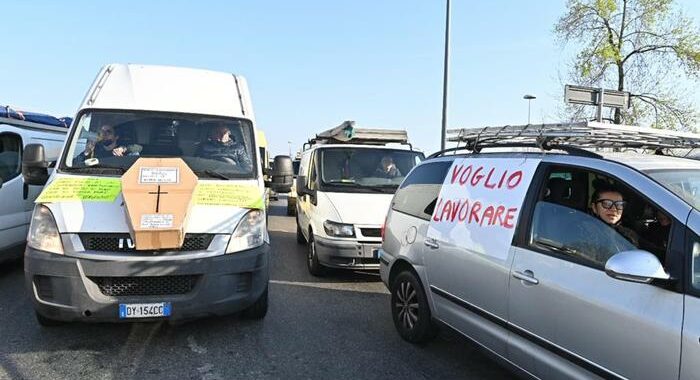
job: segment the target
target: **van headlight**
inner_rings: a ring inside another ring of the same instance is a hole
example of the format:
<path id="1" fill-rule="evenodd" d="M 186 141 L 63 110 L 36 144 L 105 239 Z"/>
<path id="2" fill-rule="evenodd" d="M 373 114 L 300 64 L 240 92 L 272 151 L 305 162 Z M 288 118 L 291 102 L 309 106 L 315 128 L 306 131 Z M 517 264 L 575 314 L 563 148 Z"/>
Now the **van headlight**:
<path id="1" fill-rule="evenodd" d="M 355 235 L 354 230 L 354 226 L 351 224 L 347 224 L 339 223 L 328 220 L 326 220 L 323 224 L 326 234 L 330 236 L 339 237 L 354 237 Z"/>
<path id="2" fill-rule="evenodd" d="M 226 253 L 233 253 L 258 247 L 269 241 L 269 237 L 266 228 L 266 220 L 264 211 L 258 210 L 251 210 L 241 218 L 233 233 L 226 249 Z"/>
<path id="3" fill-rule="evenodd" d="M 64 252 L 60 236 L 54 217 L 48 207 L 40 204 L 36 206 L 33 212 L 29 231 L 27 239 L 27 245 L 34 249 L 59 254 L 64 254 Z"/>

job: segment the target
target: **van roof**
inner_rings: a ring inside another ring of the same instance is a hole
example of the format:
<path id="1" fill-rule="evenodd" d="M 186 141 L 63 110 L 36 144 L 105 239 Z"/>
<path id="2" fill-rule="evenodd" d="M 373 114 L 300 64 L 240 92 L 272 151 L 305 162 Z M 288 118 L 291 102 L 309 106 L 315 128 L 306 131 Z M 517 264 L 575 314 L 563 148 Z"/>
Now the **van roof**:
<path id="1" fill-rule="evenodd" d="M 254 120 L 253 112 L 246 80 L 243 77 L 228 73 L 181 67 L 133 64 L 109 64 L 102 68 L 82 102 L 81 109 L 91 108 L 98 109 L 141 110 L 187 113 L 242 118 Z"/>

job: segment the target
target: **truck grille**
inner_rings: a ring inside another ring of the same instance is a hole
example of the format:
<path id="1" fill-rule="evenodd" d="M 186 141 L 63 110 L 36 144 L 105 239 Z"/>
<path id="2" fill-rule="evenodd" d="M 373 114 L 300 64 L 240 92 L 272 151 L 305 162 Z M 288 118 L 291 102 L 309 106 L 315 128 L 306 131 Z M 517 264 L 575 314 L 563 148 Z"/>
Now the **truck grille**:
<path id="1" fill-rule="evenodd" d="M 98 251 L 121 252 L 137 252 L 135 248 L 128 246 L 133 245 L 129 234 L 109 234 L 85 233 L 80 235 L 81 242 L 86 250 Z M 186 234 L 183 245 L 178 251 L 192 251 L 207 250 L 215 234 Z"/>
<path id="2" fill-rule="evenodd" d="M 99 288 L 104 295 L 116 297 L 125 296 L 145 296 L 168 295 L 182 295 L 190 292 L 196 284 L 198 275 L 180 275 L 178 276 L 129 277 L 89 277 Z"/>

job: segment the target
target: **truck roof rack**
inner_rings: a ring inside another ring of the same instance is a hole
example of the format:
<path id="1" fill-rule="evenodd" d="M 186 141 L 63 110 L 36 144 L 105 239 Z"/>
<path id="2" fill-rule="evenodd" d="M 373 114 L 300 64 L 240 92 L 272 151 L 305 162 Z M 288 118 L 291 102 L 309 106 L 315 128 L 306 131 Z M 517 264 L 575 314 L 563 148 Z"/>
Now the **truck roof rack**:
<path id="1" fill-rule="evenodd" d="M 306 142 L 303 147 L 304 151 L 314 144 L 350 144 L 373 145 L 384 145 L 390 143 L 395 143 L 408 145 L 412 148 L 411 144 L 408 141 L 408 133 L 404 130 L 373 129 L 363 128 L 357 128 L 354 121 L 345 121 L 338 126 L 317 134 Z"/>
<path id="2" fill-rule="evenodd" d="M 551 124 L 537 124 L 494 126 L 490 127 L 453 129 L 447 131 L 448 136 L 447 141 L 457 142 L 458 146 L 435 153 L 435 157 L 451 152 L 466 150 L 478 153 L 482 148 L 491 147 L 521 147 L 526 146 L 539 148 L 543 150 L 560 149 L 572 154 L 583 155 L 596 154 L 590 150 L 607 148 L 630 149 L 641 149 L 663 154 L 664 150 L 681 149 L 692 149 L 700 147 L 700 134 L 649 128 L 584 121 L 580 122 Z"/>

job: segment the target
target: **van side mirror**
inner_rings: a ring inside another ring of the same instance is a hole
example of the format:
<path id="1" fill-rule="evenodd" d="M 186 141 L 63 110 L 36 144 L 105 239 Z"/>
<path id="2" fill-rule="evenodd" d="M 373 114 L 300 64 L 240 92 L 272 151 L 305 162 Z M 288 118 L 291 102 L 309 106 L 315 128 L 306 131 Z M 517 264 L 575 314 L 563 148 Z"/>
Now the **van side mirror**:
<path id="1" fill-rule="evenodd" d="M 2 188 L 3 182 L 3 180 L 0 176 L 0 188 Z"/>
<path id="2" fill-rule="evenodd" d="M 48 179 L 48 161 L 46 163 L 44 146 L 41 144 L 28 144 L 24 149 L 22 161 L 22 175 L 25 183 L 29 185 L 36 185 L 41 186 L 45 185 Z"/>
<path id="3" fill-rule="evenodd" d="M 664 269 L 657 257 L 651 253 L 643 250 L 631 250 L 617 253 L 610 258 L 606 263 L 605 270 L 608 275 L 614 278 L 626 281 L 648 283 L 655 279 L 664 280 L 670 280 L 670 275 Z"/>
<path id="4" fill-rule="evenodd" d="M 296 191 L 298 195 L 301 195 L 308 194 L 309 190 L 306 186 L 306 176 L 297 176 L 296 181 Z"/>
<path id="5" fill-rule="evenodd" d="M 280 193 L 286 193 L 290 191 L 293 181 L 293 174 L 294 176 L 292 161 L 289 156 L 279 155 L 274 158 L 273 168 L 271 173 L 272 179 L 270 183 L 270 188 L 274 191 Z"/>

